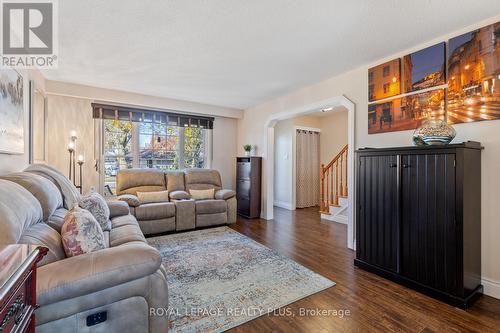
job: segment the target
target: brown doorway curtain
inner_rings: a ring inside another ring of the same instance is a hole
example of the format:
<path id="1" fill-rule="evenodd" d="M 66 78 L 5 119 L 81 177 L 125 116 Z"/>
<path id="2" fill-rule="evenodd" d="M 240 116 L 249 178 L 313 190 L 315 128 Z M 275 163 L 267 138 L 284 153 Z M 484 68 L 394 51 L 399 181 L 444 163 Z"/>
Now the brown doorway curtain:
<path id="1" fill-rule="evenodd" d="M 320 176 L 319 172 L 320 166 L 320 133 L 315 131 L 298 129 L 296 131 L 296 208 L 305 208 L 319 205 L 320 197 Z"/>

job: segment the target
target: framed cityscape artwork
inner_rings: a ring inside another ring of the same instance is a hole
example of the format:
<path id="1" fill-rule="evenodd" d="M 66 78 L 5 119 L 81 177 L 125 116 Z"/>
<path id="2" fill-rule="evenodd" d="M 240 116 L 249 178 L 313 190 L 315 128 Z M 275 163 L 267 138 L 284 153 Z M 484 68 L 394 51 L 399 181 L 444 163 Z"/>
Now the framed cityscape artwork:
<path id="1" fill-rule="evenodd" d="M 450 124 L 469 122 L 500 119 L 500 22 L 475 30 L 449 40 L 448 47 L 448 100 L 447 119 Z"/>
<path id="2" fill-rule="evenodd" d="M 368 105 L 368 133 L 373 134 L 396 131 L 410 130 L 415 129 L 425 120 L 431 118 L 436 118 L 445 119 L 445 93 L 444 89 L 437 89 L 422 93 L 418 93 L 402 97 L 398 97 L 378 103 Z"/>
<path id="3" fill-rule="evenodd" d="M 369 98 L 370 102 L 395 96 L 401 94 L 401 59 L 395 59 L 383 64 L 370 68 L 368 72 Z"/>
<path id="4" fill-rule="evenodd" d="M 446 83 L 445 76 L 445 61 L 446 57 L 445 50 L 445 43 L 443 42 L 410 54 L 403 57 L 403 72 L 404 92 L 407 93 L 430 88 L 442 85 Z"/>
<path id="5" fill-rule="evenodd" d="M 0 69 L 0 119 L 3 119 L 0 123 L 0 153 L 17 154 L 24 154 L 24 114 L 23 79 L 21 75 L 14 70 L 10 69 Z"/>

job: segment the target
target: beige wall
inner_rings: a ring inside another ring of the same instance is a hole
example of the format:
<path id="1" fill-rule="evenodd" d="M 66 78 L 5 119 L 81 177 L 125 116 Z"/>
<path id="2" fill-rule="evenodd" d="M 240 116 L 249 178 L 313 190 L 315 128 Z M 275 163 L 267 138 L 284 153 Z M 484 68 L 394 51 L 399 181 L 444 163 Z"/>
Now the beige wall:
<path id="1" fill-rule="evenodd" d="M 322 164 L 328 164 L 340 151 L 348 142 L 348 114 L 347 110 L 340 108 L 339 110 L 333 111 L 331 115 L 319 118 L 320 120 L 319 128 L 321 129 L 320 160 Z"/>
<path id="2" fill-rule="evenodd" d="M 0 174 L 4 174 L 23 170 L 29 163 L 29 105 L 30 101 L 29 94 L 29 81 L 33 80 L 37 88 L 41 91 L 45 91 L 45 80 L 37 70 L 17 70 L 23 77 L 24 110 L 24 154 L 13 155 L 0 153 Z"/>
<path id="3" fill-rule="evenodd" d="M 289 94 L 249 109 L 245 111 L 244 118 L 238 122 L 238 147 L 244 142 L 264 146 L 266 131 L 265 127 L 272 114 L 288 112 L 305 105 L 327 99 L 336 96 L 344 95 L 356 104 L 355 120 L 355 133 L 356 147 L 382 147 L 411 145 L 411 131 L 404 131 L 372 135 L 368 135 L 367 105 L 368 101 L 368 68 L 392 59 L 437 43 L 500 20 L 500 15 L 444 36 L 439 36 L 428 42 L 400 52 L 316 84 L 300 89 Z M 486 293 L 500 298 L 500 266 L 497 261 L 500 254 L 500 243 L 497 239 L 500 234 L 500 206 L 497 201 L 500 196 L 500 178 L 497 173 L 500 165 L 500 121 L 487 121 L 467 124 L 460 124 L 455 126 L 458 134 L 455 142 L 470 140 L 481 141 L 485 148 L 482 159 L 482 258 L 483 282 Z M 264 151 L 264 171 L 266 159 Z"/>
<path id="4" fill-rule="evenodd" d="M 99 190 L 99 175 L 94 166 L 94 121 L 92 117 L 91 103 L 96 100 L 89 97 L 88 92 L 95 94 L 102 100 L 106 97 L 106 93 L 111 92 L 110 99 L 115 100 L 119 97 L 123 98 L 122 103 L 133 101 L 141 101 L 149 107 L 159 105 L 154 103 L 157 99 L 148 100 L 146 96 L 107 90 L 102 91 L 97 88 L 86 87 L 75 94 L 85 96 L 66 96 L 58 94 L 62 91 L 61 83 L 57 83 L 58 93 L 54 93 L 53 83 L 47 88 L 53 90 L 48 92 L 48 163 L 61 171 L 66 175 L 68 174 L 69 155 L 67 147 L 71 130 L 76 130 L 78 135 L 77 146 L 77 154 L 85 153 L 86 162 L 83 167 L 84 183 L 84 193 L 92 187 Z M 213 154 L 212 167 L 220 171 L 224 187 L 235 189 L 235 174 L 236 140 L 227 139 L 237 137 L 237 119 L 217 116 L 214 123 L 213 138 Z M 167 108 L 172 109 L 175 105 L 169 108 L 167 104 L 161 104 Z M 200 104 L 196 104 L 197 109 L 201 109 Z M 229 110 L 231 116 L 233 111 Z"/>

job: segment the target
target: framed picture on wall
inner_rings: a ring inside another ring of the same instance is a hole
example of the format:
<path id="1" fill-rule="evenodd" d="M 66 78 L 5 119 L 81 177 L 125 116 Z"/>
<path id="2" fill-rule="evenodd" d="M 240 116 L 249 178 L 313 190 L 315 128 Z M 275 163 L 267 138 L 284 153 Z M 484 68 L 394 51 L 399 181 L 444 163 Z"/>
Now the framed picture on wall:
<path id="1" fill-rule="evenodd" d="M 403 57 L 403 72 L 404 92 L 408 93 L 420 90 L 439 86 L 446 83 L 445 76 L 445 61 L 446 57 L 445 52 L 445 43 L 443 42 L 409 54 Z"/>
<path id="2" fill-rule="evenodd" d="M 0 69 L 0 153 L 15 154 L 24 154 L 24 106 L 23 83 L 23 78 L 18 72 L 12 69 Z"/>
<path id="3" fill-rule="evenodd" d="M 368 134 L 374 134 L 388 132 L 417 129 L 424 120 L 431 118 L 445 118 L 445 93 L 443 88 L 430 91 L 411 95 L 403 97 L 399 97 L 378 103 L 373 103 L 368 106 Z"/>
<path id="4" fill-rule="evenodd" d="M 500 21 L 487 26 L 456 37 L 449 40 L 448 47 L 448 102 L 447 119 L 450 124 L 469 122 L 500 119 Z"/>
<path id="5" fill-rule="evenodd" d="M 401 60 L 398 58 L 377 66 L 373 67 L 368 70 L 368 84 L 369 100 L 370 102 L 395 96 L 401 94 Z"/>

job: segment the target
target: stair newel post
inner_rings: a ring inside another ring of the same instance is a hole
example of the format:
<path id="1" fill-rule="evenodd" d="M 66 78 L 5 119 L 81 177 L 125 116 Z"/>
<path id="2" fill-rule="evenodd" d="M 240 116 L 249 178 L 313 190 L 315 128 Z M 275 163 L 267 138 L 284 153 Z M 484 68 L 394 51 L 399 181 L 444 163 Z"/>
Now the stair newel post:
<path id="1" fill-rule="evenodd" d="M 347 184 L 348 174 L 348 147 L 345 152 L 346 158 L 345 176 L 346 181 L 344 186 L 344 190 L 345 196 L 348 196 L 348 188 Z"/>
<path id="2" fill-rule="evenodd" d="M 344 195 L 343 190 L 343 171 L 344 169 L 343 152 L 340 157 L 340 181 L 339 188 L 340 186 L 339 192 L 342 197 Z"/>
<path id="3" fill-rule="evenodd" d="M 329 201 L 330 204 L 333 204 L 333 197 L 334 181 L 334 176 L 333 167 L 332 169 L 330 166 L 329 171 L 331 175 L 330 184 L 330 188 L 332 189 L 330 194 Z"/>
<path id="4" fill-rule="evenodd" d="M 334 204 L 337 205 L 338 205 L 339 189 L 338 184 L 339 186 L 339 164 L 338 159 L 335 164 L 336 174 L 336 184 L 335 189 Z"/>
<path id="5" fill-rule="evenodd" d="M 320 211 L 323 212 L 325 211 L 324 196 L 324 164 L 321 164 L 320 169 L 321 186 L 320 191 Z"/>

